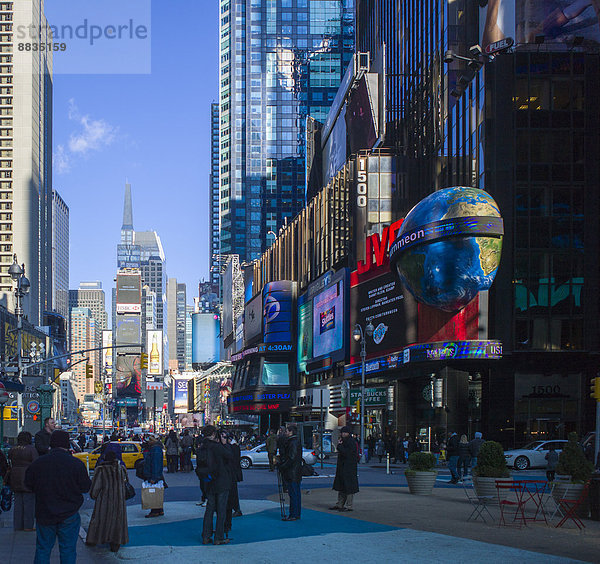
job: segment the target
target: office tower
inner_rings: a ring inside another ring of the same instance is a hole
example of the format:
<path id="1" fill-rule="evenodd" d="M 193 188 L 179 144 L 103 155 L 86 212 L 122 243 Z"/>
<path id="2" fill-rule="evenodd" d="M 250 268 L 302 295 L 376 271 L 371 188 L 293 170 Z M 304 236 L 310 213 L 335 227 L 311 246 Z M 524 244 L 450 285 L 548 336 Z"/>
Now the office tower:
<path id="1" fill-rule="evenodd" d="M 63 316 L 66 321 L 68 321 L 69 309 L 69 208 L 56 190 L 52 190 L 53 205 L 52 212 L 52 304 L 54 311 Z"/>
<path id="2" fill-rule="evenodd" d="M 92 316 L 96 321 L 100 331 L 107 329 L 107 314 L 105 306 L 105 294 L 100 281 L 94 281 L 90 282 L 81 282 L 78 289 L 69 291 L 69 305 L 70 309 L 78 307 L 88 308 Z"/>
<path id="3" fill-rule="evenodd" d="M 209 210 L 210 214 L 209 225 L 209 239 L 210 243 L 209 258 L 210 281 L 218 294 L 220 276 L 220 263 L 219 259 L 220 251 L 220 241 L 219 237 L 220 233 L 219 222 L 220 213 L 219 192 L 219 103 L 211 103 L 211 168 L 209 178 Z"/>
<path id="4" fill-rule="evenodd" d="M 42 325 L 44 311 L 52 310 L 52 218 L 52 51 L 36 52 L 17 49 L 17 43 L 24 40 L 17 38 L 17 29 L 36 29 L 36 42 L 46 43 L 51 41 L 49 28 L 43 10 L 43 0 L 21 0 L 17 2 L 0 2 L 0 302 L 13 309 L 13 285 L 7 271 L 16 252 L 19 263 L 24 263 L 31 288 L 28 296 L 24 301 L 25 314 L 33 325 Z"/>
<path id="5" fill-rule="evenodd" d="M 186 329 L 185 338 L 185 356 L 186 370 L 192 370 L 192 315 L 194 312 L 194 306 L 186 305 L 186 310 L 185 325 Z"/>
<path id="6" fill-rule="evenodd" d="M 140 260 L 140 250 L 138 246 L 134 244 L 133 214 L 132 203 L 131 184 L 126 183 L 125 188 L 123 215 L 123 221 L 121 229 L 121 237 L 120 244 L 117 245 L 117 268 L 139 268 Z"/>
<path id="7" fill-rule="evenodd" d="M 70 311 L 70 341 L 71 351 L 92 349 L 98 346 L 97 340 L 96 322 L 90 309 L 86 307 L 73 307 Z M 99 354 L 91 352 L 78 355 L 74 355 L 72 360 L 73 364 L 71 370 L 73 374 L 73 379 L 72 383 L 77 400 L 82 404 L 85 394 L 94 394 L 94 381 L 100 375 Z M 86 364 L 92 364 L 94 378 L 86 378 Z M 76 363 L 86 357 L 89 357 L 88 361 Z"/>
<path id="8" fill-rule="evenodd" d="M 186 285 L 183 283 L 178 283 L 176 278 L 169 278 L 167 284 L 168 319 L 167 334 L 169 345 L 170 354 L 169 359 L 169 367 L 174 369 L 185 370 L 186 354 L 185 350 L 186 344 Z"/>
<path id="9" fill-rule="evenodd" d="M 307 116 L 324 121 L 354 49 L 354 0 L 221 0 L 220 38 L 220 253 L 237 254 L 242 261 L 256 259 L 277 235 L 279 228 L 302 208 L 305 202 L 305 129 Z"/>

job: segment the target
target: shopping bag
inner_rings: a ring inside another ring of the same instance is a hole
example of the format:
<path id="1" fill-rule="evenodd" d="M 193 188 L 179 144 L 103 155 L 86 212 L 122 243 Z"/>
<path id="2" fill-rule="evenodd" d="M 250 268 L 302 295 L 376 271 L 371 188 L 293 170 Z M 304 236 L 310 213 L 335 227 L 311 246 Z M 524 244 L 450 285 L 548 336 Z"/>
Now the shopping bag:
<path id="1" fill-rule="evenodd" d="M 142 509 L 162 509 L 164 498 L 164 489 L 161 482 L 160 486 L 157 484 L 148 484 L 145 481 L 141 490 L 141 497 Z"/>

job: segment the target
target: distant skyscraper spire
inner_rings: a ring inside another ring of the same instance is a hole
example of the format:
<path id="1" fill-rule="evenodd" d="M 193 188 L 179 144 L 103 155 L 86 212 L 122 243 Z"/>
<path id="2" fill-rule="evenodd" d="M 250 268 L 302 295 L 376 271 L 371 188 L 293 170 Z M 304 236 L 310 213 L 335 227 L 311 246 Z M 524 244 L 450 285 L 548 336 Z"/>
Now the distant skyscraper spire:
<path id="1" fill-rule="evenodd" d="M 133 230 L 132 205 L 131 186 L 128 182 L 125 185 L 125 193 L 124 202 L 123 219 L 122 230 Z"/>

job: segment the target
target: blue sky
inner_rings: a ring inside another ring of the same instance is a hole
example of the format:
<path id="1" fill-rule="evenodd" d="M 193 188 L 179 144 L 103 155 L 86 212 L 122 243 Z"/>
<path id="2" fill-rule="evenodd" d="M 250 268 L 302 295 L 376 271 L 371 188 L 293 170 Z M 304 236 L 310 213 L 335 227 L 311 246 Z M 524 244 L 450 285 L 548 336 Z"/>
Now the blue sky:
<path id="1" fill-rule="evenodd" d="M 74 67 L 78 52 L 83 59 L 88 55 L 72 41 L 69 58 L 55 54 L 53 134 L 54 159 L 53 184 L 70 208 L 70 288 L 76 288 L 83 280 L 101 280 L 107 296 L 107 309 L 116 269 L 116 246 L 119 242 L 125 181 L 132 184 L 134 229 L 139 230 L 156 230 L 161 237 L 167 258 L 167 274 L 187 284 L 189 302 L 197 293 L 197 281 L 208 276 L 208 179 L 210 164 L 210 104 L 218 96 L 218 0 L 173 0 L 151 2 L 151 73 L 147 74 L 64 74 Z M 130 51 L 124 41 L 122 51 L 114 41 L 103 60 L 114 61 L 115 69 L 122 72 L 118 65 L 128 63 L 133 72 L 144 71 L 150 54 Z M 46 0 L 45 12 L 50 24 L 68 21 L 88 0 Z M 110 72 L 111 66 L 99 68 L 90 56 L 86 72 Z M 149 0 L 118 0 L 121 6 L 133 7 L 134 2 L 149 6 Z M 103 47 L 100 40 L 94 47 L 98 55 Z M 128 14 L 114 14 L 115 21 Z M 96 17 L 90 10 L 90 22 Z"/>

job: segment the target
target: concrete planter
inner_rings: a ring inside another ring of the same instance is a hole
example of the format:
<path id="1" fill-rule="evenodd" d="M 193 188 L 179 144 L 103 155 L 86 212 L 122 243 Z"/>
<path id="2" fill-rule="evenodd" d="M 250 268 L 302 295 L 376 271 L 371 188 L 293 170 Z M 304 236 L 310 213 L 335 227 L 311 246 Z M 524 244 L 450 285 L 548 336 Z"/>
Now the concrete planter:
<path id="1" fill-rule="evenodd" d="M 505 482 L 509 482 L 513 480 L 513 477 L 506 478 L 484 477 L 473 476 L 473 482 L 474 488 L 478 496 L 482 496 L 491 497 L 495 500 L 494 503 L 497 503 L 498 497 L 498 491 L 496 487 L 496 481 Z M 502 490 L 499 497 L 504 500 L 508 498 L 509 490 Z"/>
<path id="2" fill-rule="evenodd" d="M 410 493 L 416 495 L 431 495 L 436 479 L 438 473 L 436 469 L 432 471 L 415 471 L 414 473 L 406 474 L 406 477 Z"/>
<path id="3" fill-rule="evenodd" d="M 584 484 L 575 484 L 566 482 L 556 482 L 552 491 L 553 500 L 557 503 L 565 496 L 569 499 L 579 499 L 584 488 Z M 587 496 L 576 511 L 578 517 L 587 518 L 589 514 L 589 499 Z"/>

